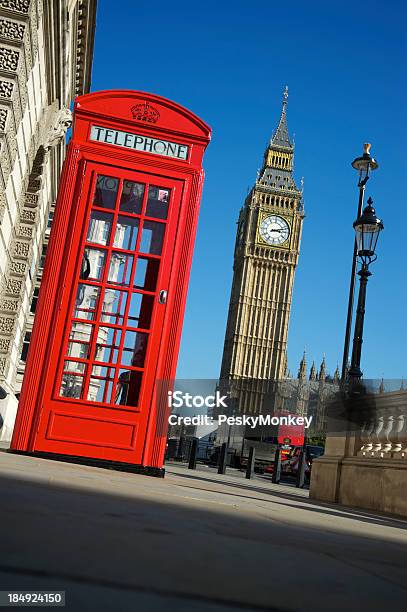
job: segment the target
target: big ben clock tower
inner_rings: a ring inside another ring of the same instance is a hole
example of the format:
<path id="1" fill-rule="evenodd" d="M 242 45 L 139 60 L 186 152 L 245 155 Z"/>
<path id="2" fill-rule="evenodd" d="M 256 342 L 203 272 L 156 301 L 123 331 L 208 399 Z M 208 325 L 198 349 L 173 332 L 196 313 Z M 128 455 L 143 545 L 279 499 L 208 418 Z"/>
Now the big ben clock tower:
<path id="1" fill-rule="evenodd" d="M 220 378 L 224 380 L 279 380 L 286 376 L 287 363 L 286 350 L 294 277 L 299 255 L 303 218 L 302 191 L 296 186 L 293 175 L 294 146 L 289 137 L 286 118 L 288 91 L 287 86 L 284 93 L 280 120 L 265 152 L 263 164 L 256 181 L 241 210 L 239 217 L 234 259 L 234 272 Z"/>

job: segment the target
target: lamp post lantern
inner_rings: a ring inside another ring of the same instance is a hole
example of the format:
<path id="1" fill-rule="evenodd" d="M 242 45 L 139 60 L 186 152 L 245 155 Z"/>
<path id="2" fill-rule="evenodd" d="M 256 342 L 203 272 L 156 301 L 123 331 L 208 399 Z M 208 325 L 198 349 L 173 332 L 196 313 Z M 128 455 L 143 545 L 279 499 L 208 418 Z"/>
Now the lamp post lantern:
<path id="1" fill-rule="evenodd" d="M 378 168 L 378 164 L 376 160 L 370 156 L 371 143 L 365 143 L 363 155 L 354 159 L 351 165 L 359 174 L 358 189 L 359 187 L 359 194 L 357 214 L 357 219 L 361 218 L 363 207 L 365 188 L 366 184 L 370 177 L 370 172 Z M 355 239 L 354 245 L 350 283 L 346 325 L 345 338 L 342 365 L 341 378 L 341 384 L 344 385 L 346 380 L 349 352 L 351 330 L 353 314 L 354 293 L 355 291 L 356 271 L 358 247 Z"/>
<path id="2" fill-rule="evenodd" d="M 373 205 L 373 200 L 369 198 L 366 207 L 353 225 L 356 235 L 357 256 L 361 262 L 361 268 L 358 272 L 360 279 L 360 283 L 358 301 L 356 313 L 355 326 L 351 364 L 349 371 L 349 381 L 351 386 L 361 378 L 363 374 L 360 367 L 362 346 L 367 284 L 370 275 L 369 266 L 377 257 L 376 252 L 376 248 L 379 236 L 384 227 L 383 223 L 376 215 Z"/>

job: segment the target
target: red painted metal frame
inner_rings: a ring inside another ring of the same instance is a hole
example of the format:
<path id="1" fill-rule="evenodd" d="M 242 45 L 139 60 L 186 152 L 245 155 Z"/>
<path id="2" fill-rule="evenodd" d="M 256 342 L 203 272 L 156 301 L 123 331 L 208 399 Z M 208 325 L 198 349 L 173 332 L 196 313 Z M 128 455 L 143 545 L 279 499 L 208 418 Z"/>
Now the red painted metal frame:
<path id="1" fill-rule="evenodd" d="M 175 374 L 203 181 L 202 159 L 211 134 L 209 127 L 188 110 L 167 99 L 147 93 L 123 90 L 99 92 L 79 97 L 75 103 L 73 133 L 65 160 L 44 271 L 11 448 L 16 451 L 36 453 L 49 452 L 57 454 L 107 460 L 159 469 L 163 466 L 168 416 L 166 385 L 156 385 L 157 381 L 173 381 Z M 154 295 L 156 302 L 161 288 L 168 291 L 167 304 L 155 306 L 150 340 L 154 336 L 154 347 L 150 349 L 142 390 L 142 405 L 135 408 L 112 406 L 56 396 L 55 386 L 61 373 L 62 354 L 66 345 L 66 327 L 71 317 L 74 283 L 77 278 L 91 205 L 90 198 L 97 173 L 171 188 L 172 201 L 168 217 L 160 276 Z M 90 130 L 93 125 L 188 146 L 188 155 L 186 160 L 90 140 Z M 115 441 L 113 431 L 121 429 L 129 443 Z M 80 429 L 93 440 L 72 438 L 72 431 Z M 58 435 L 50 434 L 55 419 L 59 419 Z"/>

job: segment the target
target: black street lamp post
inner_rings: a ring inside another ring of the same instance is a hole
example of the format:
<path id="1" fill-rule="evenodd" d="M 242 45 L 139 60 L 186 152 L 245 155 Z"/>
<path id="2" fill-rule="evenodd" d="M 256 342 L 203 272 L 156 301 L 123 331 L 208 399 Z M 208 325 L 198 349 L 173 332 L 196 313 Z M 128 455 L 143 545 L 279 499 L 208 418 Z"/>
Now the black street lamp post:
<path id="1" fill-rule="evenodd" d="M 361 262 L 361 268 L 358 272 L 360 279 L 359 293 L 356 314 L 351 365 L 348 373 L 350 386 L 352 386 L 360 380 L 363 374 L 360 367 L 363 338 L 363 333 L 366 297 L 366 292 L 368 279 L 371 274 L 369 267 L 372 262 L 376 260 L 377 256 L 375 251 L 379 236 L 384 227 L 382 221 L 377 218 L 373 204 L 373 200 L 369 198 L 366 207 L 363 212 L 353 224 L 356 235 L 357 256 Z"/>
<path id="2" fill-rule="evenodd" d="M 341 383 L 345 385 L 347 372 L 351 331 L 352 322 L 356 274 L 357 257 L 358 249 L 357 244 L 355 239 L 353 254 L 347 315 L 344 346 L 341 377 Z M 378 164 L 375 159 L 370 156 L 370 151 L 371 145 L 368 143 L 364 143 L 364 152 L 362 156 L 355 159 L 352 163 L 352 167 L 359 172 L 359 179 L 358 183 L 359 193 L 357 216 L 358 219 L 362 214 L 365 189 L 366 184 L 370 177 L 369 172 L 378 168 Z"/>

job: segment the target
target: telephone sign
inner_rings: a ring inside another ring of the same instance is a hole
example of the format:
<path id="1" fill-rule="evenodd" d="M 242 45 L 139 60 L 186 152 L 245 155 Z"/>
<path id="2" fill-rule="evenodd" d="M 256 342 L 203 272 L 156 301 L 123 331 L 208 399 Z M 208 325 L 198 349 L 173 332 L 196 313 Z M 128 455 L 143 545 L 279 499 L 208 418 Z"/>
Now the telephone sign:
<path id="1" fill-rule="evenodd" d="M 158 382 L 174 380 L 203 180 L 202 160 L 211 132 L 204 122 L 185 108 L 159 96 L 131 91 L 107 91 L 80 96 L 75 103 L 73 132 L 64 166 L 47 255 L 11 449 L 46 456 L 69 456 L 97 462 L 110 461 L 127 468 L 162 475 L 167 428 L 168 404 Z"/>
<path id="2" fill-rule="evenodd" d="M 90 139 L 96 141 L 134 149 L 140 151 L 146 151 L 152 153 L 176 158 L 186 160 L 188 156 L 188 145 L 165 141 L 149 137 L 121 131 L 99 127 L 92 125 L 91 130 Z"/>

